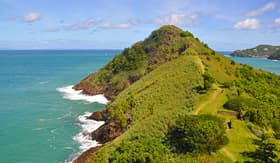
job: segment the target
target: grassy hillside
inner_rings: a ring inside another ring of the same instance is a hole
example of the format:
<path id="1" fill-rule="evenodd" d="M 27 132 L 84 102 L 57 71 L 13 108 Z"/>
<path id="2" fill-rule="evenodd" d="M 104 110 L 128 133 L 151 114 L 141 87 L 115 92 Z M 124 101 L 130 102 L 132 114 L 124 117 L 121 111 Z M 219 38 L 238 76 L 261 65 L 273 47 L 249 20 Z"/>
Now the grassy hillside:
<path id="1" fill-rule="evenodd" d="M 137 80 L 129 81 L 127 85 L 116 91 L 114 97 L 103 112 L 106 118 L 106 124 L 93 133 L 93 138 L 102 138 L 105 143 L 102 148 L 87 157 L 87 162 L 221 162 L 250 161 L 271 162 L 279 160 L 280 147 L 278 143 L 280 136 L 280 77 L 276 75 L 239 64 L 211 50 L 206 44 L 202 43 L 191 34 L 183 31 L 173 26 L 164 26 L 150 35 L 145 41 L 135 44 L 130 50 L 139 45 L 144 46 L 146 58 L 141 53 L 127 59 L 126 50 L 120 55 L 115 58 L 101 70 L 85 79 L 95 88 L 99 80 L 104 78 L 100 74 L 109 72 L 114 74 L 102 84 L 112 83 L 116 77 L 118 85 L 109 84 L 112 90 L 127 79 L 129 80 L 132 74 L 144 73 Z M 133 71 L 123 67 L 114 72 L 116 63 L 123 63 L 123 57 L 129 63 L 139 63 Z M 179 50 L 183 44 L 185 48 L 184 51 Z M 232 128 L 227 127 L 230 120 Z"/>
<path id="2" fill-rule="evenodd" d="M 118 153 L 118 148 L 125 146 L 132 149 L 134 145 L 140 149 L 133 149 L 135 153 L 143 147 L 145 152 L 150 154 L 154 161 L 168 161 L 172 160 L 172 153 L 164 144 L 166 134 L 169 126 L 175 123 L 179 115 L 190 112 L 193 108 L 198 97 L 198 95 L 194 89 L 202 84 L 201 68 L 196 62 L 196 57 L 186 56 L 182 56 L 177 59 L 167 63 L 161 66 L 149 74 L 138 81 L 119 95 L 113 102 L 109 104 L 107 108 L 113 112 L 116 112 L 115 108 L 119 108 L 118 105 L 122 104 L 122 100 L 130 96 L 130 92 L 134 92 L 134 99 L 136 104 L 133 109 L 129 110 L 131 112 L 133 121 L 126 132 L 112 142 L 105 145 L 92 159 L 95 161 L 105 162 L 111 159 L 114 159 Z M 128 111 L 123 110 L 124 113 Z"/>
<path id="3" fill-rule="evenodd" d="M 159 29 L 152 32 L 150 36 L 143 41 L 138 42 L 131 47 L 125 49 L 122 53 L 118 55 L 111 61 L 100 70 L 97 72 L 90 75 L 74 87 L 75 89 L 82 90 L 88 94 L 96 94 L 103 93 L 107 98 L 111 99 L 113 98 L 130 85 L 144 76 L 159 66 L 182 55 L 210 54 L 211 53 L 215 53 L 207 47 L 208 46 L 203 44 L 196 38 L 194 38 L 192 34 L 186 31 L 184 31 L 174 26 L 168 25 L 170 26 L 164 26 Z"/>

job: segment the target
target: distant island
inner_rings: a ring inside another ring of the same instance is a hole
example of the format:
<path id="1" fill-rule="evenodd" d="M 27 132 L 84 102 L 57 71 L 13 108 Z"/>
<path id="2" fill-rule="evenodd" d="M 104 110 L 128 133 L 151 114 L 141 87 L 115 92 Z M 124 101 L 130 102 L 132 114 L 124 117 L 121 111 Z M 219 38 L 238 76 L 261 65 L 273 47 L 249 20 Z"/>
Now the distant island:
<path id="1" fill-rule="evenodd" d="M 280 60 L 280 46 L 264 45 L 258 45 L 258 46 L 253 48 L 241 50 L 237 50 L 235 51 L 230 55 L 234 56 L 243 57 L 252 57 L 261 58 L 265 58 L 273 60 Z"/>

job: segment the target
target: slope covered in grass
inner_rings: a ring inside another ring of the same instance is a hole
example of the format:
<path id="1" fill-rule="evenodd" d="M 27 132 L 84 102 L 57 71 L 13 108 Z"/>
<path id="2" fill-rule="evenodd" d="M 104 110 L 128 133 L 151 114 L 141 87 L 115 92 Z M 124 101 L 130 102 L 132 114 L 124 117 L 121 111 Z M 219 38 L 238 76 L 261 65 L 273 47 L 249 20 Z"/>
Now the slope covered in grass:
<path id="1" fill-rule="evenodd" d="M 198 38 L 194 38 L 192 34 L 188 32 L 171 25 L 167 25 L 162 27 L 159 29 L 152 32 L 150 36 L 143 41 L 138 42 L 129 48 L 124 49 L 122 53 L 118 55 L 111 61 L 100 70 L 97 72 L 92 74 L 87 77 L 74 87 L 75 89 L 82 90 L 88 94 L 104 94 L 107 98 L 111 99 L 113 98 L 130 85 L 144 76 L 159 66 L 167 62 L 177 58 L 182 55 L 189 55 L 206 54 L 215 53 L 210 49 L 208 48 L 206 44 L 201 43 Z"/>
<path id="2" fill-rule="evenodd" d="M 108 107 L 109 109 L 118 108 L 117 106 L 121 104 L 123 99 L 130 96 L 130 92 L 134 92 L 134 100 L 136 104 L 134 108 L 131 111 L 133 121 L 129 128 L 124 134 L 117 138 L 114 142 L 106 144 L 104 148 L 99 151 L 92 159 L 101 161 L 115 159 L 118 149 L 124 145 L 132 148 L 139 143 L 141 147 L 145 147 L 148 149 L 134 149 L 137 150 L 143 150 L 151 155 L 152 159 L 160 161 L 162 159 L 167 161 L 171 158 L 171 154 L 168 148 L 164 144 L 165 138 L 168 128 L 168 126 L 174 124 L 178 116 L 183 113 L 186 113 L 192 110 L 196 100 L 197 94 L 193 89 L 202 84 L 201 70 L 199 65 L 194 61 L 195 57 L 186 56 L 182 56 L 177 59 L 163 65 L 146 76 L 121 93 Z M 156 149 L 150 149 L 154 145 Z M 156 150 L 152 152 L 151 150 Z"/>
<path id="3" fill-rule="evenodd" d="M 190 33 L 173 26 L 165 26 L 155 31 L 142 42 L 137 43 L 117 56 L 102 69 L 86 78 L 77 87 L 86 87 L 85 91 L 93 91 L 90 93 L 107 93 L 111 98 L 111 102 L 107 105 L 105 110 L 98 114 L 106 123 L 92 134 L 92 138 L 106 144 L 86 158 L 88 162 L 180 162 L 197 161 L 199 162 L 238 161 L 255 160 L 244 155 L 244 152 L 252 152 L 259 147 L 254 141 L 260 139 L 266 134 L 270 134 L 273 140 L 279 139 L 280 131 L 279 125 L 280 121 L 280 87 L 280 77 L 276 75 L 239 64 L 213 51 L 205 44 L 201 42 Z M 193 129 L 194 137 L 205 137 L 205 141 L 216 146 L 209 148 L 204 146 L 184 132 Z M 224 121 L 232 120 L 236 128 L 224 132 L 222 127 L 216 126 L 228 126 Z M 222 142 L 209 139 L 208 134 L 221 133 L 215 137 L 224 137 L 224 133 L 227 138 Z M 173 144 L 180 144 L 181 141 L 188 147 L 199 147 L 192 150 L 178 150 L 178 146 Z M 194 121 L 201 120 L 201 125 L 193 125 L 195 128 L 190 128 L 192 121 L 188 121 L 189 116 L 195 116 Z M 170 142 L 170 131 L 174 131 L 180 135 Z M 229 112 L 230 116 L 217 114 L 218 110 Z M 210 114 L 209 122 L 204 120 Z M 237 119 L 236 114 L 243 118 Z M 209 114 L 204 117 L 199 114 Z"/>

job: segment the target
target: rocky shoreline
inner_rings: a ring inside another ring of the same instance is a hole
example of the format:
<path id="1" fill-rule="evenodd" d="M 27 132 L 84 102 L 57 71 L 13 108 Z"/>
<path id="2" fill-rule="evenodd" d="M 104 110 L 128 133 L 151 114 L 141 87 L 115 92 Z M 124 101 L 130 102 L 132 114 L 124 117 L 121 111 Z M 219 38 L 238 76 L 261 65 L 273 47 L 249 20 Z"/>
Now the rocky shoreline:
<path id="1" fill-rule="evenodd" d="M 113 140 L 117 137 L 121 135 L 127 129 L 120 127 L 122 126 L 118 123 L 114 121 L 109 119 L 109 115 L 107 111 L 108 110 L 105 110 L 101 111 L 94 112 L 87 118 L 97 121 L 105 121 L 105 123 L 100 127 L 93 132 L 91 133 L 92 139 L 93 140 L 95 140 L 100 143 L 104 144 Z M 74 163 L 84 163 L 89 157 L 90 156 L 94 155 L 102 146 L 95 146 L 97 147 L 93 147 L 84 152 L 76 158 L 73 162 Z"/>

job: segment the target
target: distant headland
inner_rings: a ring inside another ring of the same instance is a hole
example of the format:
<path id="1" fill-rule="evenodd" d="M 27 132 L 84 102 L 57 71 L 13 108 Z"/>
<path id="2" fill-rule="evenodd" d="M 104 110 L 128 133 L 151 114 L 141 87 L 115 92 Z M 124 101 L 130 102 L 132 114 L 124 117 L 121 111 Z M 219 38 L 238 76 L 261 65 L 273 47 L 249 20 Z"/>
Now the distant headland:
<path id="1" fill-rule="evenodd" d="M 231 55 L 233 56 L 244 57 L 252 57 L 261 58 L 265 58 L 273 60 L 280 60 L 280 46 L 264 45 L 259 45 L 257 46 L 249 49 L 239 50 L 234 51 Z"/>

